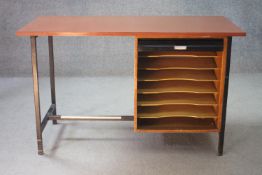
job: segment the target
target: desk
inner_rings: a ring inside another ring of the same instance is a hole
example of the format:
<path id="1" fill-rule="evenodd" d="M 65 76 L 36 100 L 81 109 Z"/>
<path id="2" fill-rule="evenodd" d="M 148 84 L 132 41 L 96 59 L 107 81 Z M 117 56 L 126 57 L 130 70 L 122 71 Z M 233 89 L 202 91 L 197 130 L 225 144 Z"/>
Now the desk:
<path id="1" fill-rule="evenodd" d="M 230 61 L 232 36 L 246 36 L 244 32 L 225 17 L 217 16 L 120 16 L 94 16 L 90 17 L 76 16 L 42 16 L 23 27 L 16 32 L 16 36 L 29 36 L 31 41 L 32 69 L 33 82 L 38 154 L 41 155 L 45 152 L 43 150 L 42 133 L 47 123 L 52 120 L 54 125 L 59 120 L 111 120 L 134 121 L 134 132 L 165 133 L 202 133 L 213 132 L 218 133 L 218 156 L 223 154 L 224 137 L 230 66 Z M 53 45 L 53 36 L 129 36 L 134 38 L 134 116 L 67 116 L 57 114 L 56 107 L 55 82 L 55 75 Z M 51 94 L 51 104 L 45 116 L 41 119 L 40 108 L 38 73 L 37 50 L 36 41 L 39 36 L 48 36 Z"/>

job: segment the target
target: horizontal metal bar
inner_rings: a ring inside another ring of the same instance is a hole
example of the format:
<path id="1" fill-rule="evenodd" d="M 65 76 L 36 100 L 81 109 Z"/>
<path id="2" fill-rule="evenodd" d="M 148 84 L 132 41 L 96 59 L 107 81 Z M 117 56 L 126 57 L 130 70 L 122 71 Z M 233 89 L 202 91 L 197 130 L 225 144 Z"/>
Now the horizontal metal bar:
<path id="1" fill-rule="evenodd" d="M 127 116 L 115 115 L 111 115 L 95 116 L 72 116 L 56 115 L 51 115 L 50 117 L 49 115 L 49 120 L 89 120 L 93 121 L 97 120 L 98 122 L 98 120 L 103 121 L 117 121 L 115 120 L 124 121 L 133 121 L 134 119 L 134 117 L 132 116 Z"/>
<path id="2" fill-rule="evenodd" d="M 53 115 L 55 110 L 56 106 L 57 105 L 54 104 L 50 105 L 50 106 L 46 114 L 41 123 L 41 131 L 43 132 L 44 129 L 49 119 L 49 116 Z"/>

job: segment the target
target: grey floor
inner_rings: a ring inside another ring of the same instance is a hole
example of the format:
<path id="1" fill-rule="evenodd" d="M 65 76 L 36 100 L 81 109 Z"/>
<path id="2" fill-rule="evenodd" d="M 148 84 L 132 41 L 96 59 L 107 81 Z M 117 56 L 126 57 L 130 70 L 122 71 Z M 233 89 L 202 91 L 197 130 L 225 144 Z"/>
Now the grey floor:
<path id="1" fill-rule="evenodd" d="M 68 174 L 133 174 L 161 174 L 165 175 L 174 174 L 191 174 L 198 175 L 211 174 L 262 175 L 262 74 L 237 74 L 231 76 L 229 96 L 225 146 L 225 154 L 221 157 L 216 156 L 217 134 L 135 134 L 132 130 L 133 122 L 64 122 L 57 125 L 48 124 L 44 132 L 44 140 L 45 156 L 36 155 L 36 147 L 32 85 L 31 78 L 0 78 L 0 175 L 15 175 Z M 101 77 L 99 78 L 57 78 L 57 93 L 58 113 L 69 115 L 100 114 L 133 114 L 133 82 L 132 77 Z M 49 83 L 47 78 L 41 78 L 41 89 L 42 113 L 46 112 L 50 100 Z"/>

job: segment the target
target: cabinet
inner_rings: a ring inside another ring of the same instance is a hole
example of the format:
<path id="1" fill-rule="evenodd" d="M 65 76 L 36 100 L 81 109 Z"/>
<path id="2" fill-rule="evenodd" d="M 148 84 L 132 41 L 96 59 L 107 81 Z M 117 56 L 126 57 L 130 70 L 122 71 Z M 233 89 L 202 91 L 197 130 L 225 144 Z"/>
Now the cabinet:
<path id="1" fill-rule="evenodd" d="M 221 128 L 222 108 L 224 91 L 228 38 L 201 39 L 183 38 L 156 38 L 152 39 L 148 38 L 137 38 L 137 44 L 136 62 L 135 69 L 136 73 L 135 86 L 136 91 L 135 94 L 136 98 L 135 107 L 135 130 L 141 132 L 216 132 Z"/>

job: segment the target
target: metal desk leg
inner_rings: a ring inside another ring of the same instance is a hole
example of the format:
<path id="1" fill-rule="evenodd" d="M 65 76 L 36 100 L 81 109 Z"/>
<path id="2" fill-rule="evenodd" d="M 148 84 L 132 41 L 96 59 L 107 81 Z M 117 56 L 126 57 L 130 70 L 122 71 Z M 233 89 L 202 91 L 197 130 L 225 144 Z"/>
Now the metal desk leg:
<path id="1" fill-rule="evenodd" d="M 221 131 L 219 133 L 218 150 L 218 156 L 222 156 L 223 154 L 224 140 L 224 136 L 226 120 L 226 115 L 227 103 L 228 93 L 229 77 L 230 69 L 231 53 L 232 37 L 228 37 L 227 57 L 226 60 L 226 73 L 225 78 L 224 91 L 222 115 Z"/>
<path id="2" fill-rule="evenodd" d="M 37 55 L 36 40 L 36 36 L 32 36 L 30 37 L 31 41 L 31 46 L 32 64 L 32 70 L 33 82 L 34 96 L 35 114 L 36 130 L 37 136 L 38 155 L 43 155 L 44 152 L 43 151 L 42 132 L 41 123 L 41 115 L 40 102 L 39 89 L 38 70 Z"/>
<path id="3" fill-rule="evenodd" d="M 51 95 L 51 102 L 55 107 L 53 113 L 53 115 L 56 115 L 56 103 L 55 86 L 55 79 L 54 64 L 54 60 L 53 43 L 53 38 L 52 36 L 48 36 L 48 40 L 49 56 L 49 63 L 50 79 Z M 53 120 L 53 124 L 57 124 L 57 120 Z"/>

